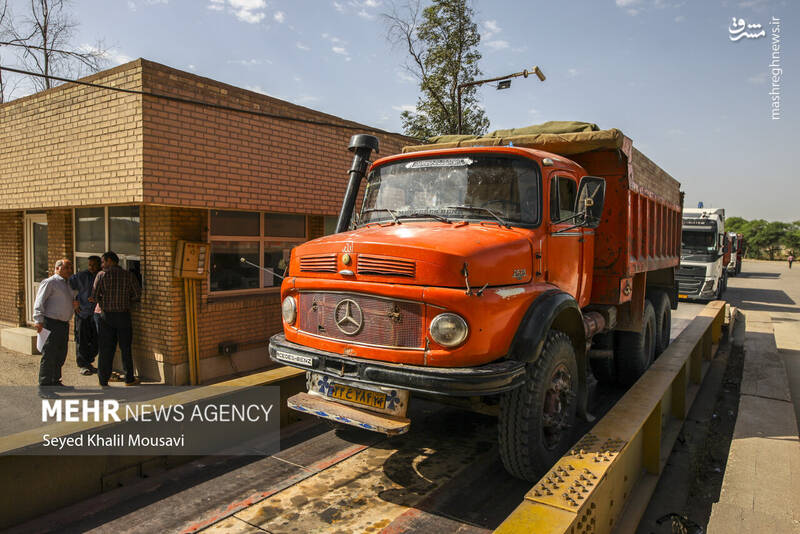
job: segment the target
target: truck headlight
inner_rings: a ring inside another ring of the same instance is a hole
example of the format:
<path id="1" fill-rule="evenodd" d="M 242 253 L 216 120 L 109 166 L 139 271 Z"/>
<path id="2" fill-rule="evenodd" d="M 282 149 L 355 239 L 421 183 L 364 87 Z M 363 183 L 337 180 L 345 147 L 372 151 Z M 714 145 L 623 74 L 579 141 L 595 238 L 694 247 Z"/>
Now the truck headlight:
<path id="1" fill-rule="evenodd" d="M 454 347 L 459 345 L 466 340 L 469 330 L 466 321 L 461 317 L 452 313 L 443 313 L 436 316 L 431 322 L 429 330 L 432 338 L 437 344 L 447 347 Z"/>
<path id="2" fill-rule="evenodd" d="M 297 316 L 297 309 L 296 300 L 291 296 L 287 296 L 282 303 L 282 316 L 284 321 L 289 324 L 294 324 Z"/>
<path id="3" fill-rule="evenodd" d="M 709 280 L 705 281 L 702 291 L 709 291 L 713 288 L 714 280 Z"/>

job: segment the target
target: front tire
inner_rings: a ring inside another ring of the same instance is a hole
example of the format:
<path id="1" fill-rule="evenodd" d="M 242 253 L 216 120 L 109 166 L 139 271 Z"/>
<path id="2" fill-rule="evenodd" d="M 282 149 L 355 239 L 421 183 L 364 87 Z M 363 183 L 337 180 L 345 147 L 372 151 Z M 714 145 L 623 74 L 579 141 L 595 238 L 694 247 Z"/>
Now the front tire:
<path id="1" fill-rule="evenodd" d="M 574 347 L 569 337 L 563 332 L 552 330 L 548 333 L 540 358 L 526 364 L 526 378 L 524 384 L 502 396 L 498 423 L 500 456 L 507 471 L 517 478 L 535 482 L 559 459 L 572 443 L 576 414 L 579 377 Z"/>
<path id="2" fill-rule="evenodd" d="M 653 360 L 655 352 L 656 325 L 655 314 L 652 304 L 646 300 L 644 310 L 642 332 L 617 331 L 615 338 L 615 364 L 619 383 L 625 386 L 629 386 L 635 383 L 649 367 Z"/>

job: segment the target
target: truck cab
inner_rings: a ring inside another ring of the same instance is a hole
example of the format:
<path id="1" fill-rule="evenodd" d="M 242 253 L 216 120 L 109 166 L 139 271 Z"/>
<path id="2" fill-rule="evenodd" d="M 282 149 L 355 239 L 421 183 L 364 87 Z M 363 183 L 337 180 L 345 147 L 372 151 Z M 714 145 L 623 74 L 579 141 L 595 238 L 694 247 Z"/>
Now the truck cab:
<path id="1" fill-rule="evenodd" d="M 727 272 L 728 276 L 737 276 L 741 271 L 741 264 L 742 264 L 744 248 L 743 243 L 743 236 L 741 233 L 729 232 L 728 237 L 730 244 L 730 259 L 727 265 Z"/>
<path id="2" fill-rule="evenodd" d="M 709 301 L 722 297 L 727 285 L 727 269 L 726 254 L 730 254 L 729 242 L 724 227 L 725 210 L 721 208 L 696 208 L 683 210 L 682 221 L 681 255 L 680 266 L 676 276 L 679 288 L 679 298 L 685 299 Z"/>

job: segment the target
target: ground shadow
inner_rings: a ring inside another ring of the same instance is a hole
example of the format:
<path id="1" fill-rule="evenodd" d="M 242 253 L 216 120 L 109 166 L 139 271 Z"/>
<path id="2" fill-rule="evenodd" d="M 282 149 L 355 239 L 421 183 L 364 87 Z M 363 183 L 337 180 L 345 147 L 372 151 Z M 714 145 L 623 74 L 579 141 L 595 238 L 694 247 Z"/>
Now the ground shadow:
<path id="1" fill-rule="evenodd" d="M 734 278 L 745 278 L 768 279 L 776 279 L 781 277 L 781 273 L 756 272 L 741 272 Z"/>
<path id="2" fill-rule="evenodd" d="M 783 305 L 793 305 L 797 304 L 785 291 L 781 290 L 734 287 L 729 287 L 725 293 L 724 297 L 728 300 L 733 302 L 764 303 Z"/>

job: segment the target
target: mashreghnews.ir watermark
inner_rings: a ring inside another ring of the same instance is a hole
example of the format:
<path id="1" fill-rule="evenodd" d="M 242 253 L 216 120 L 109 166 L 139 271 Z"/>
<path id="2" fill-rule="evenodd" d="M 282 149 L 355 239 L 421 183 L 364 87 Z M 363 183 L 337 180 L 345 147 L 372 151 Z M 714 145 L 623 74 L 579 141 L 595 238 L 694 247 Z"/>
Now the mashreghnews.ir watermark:
<path id="1" fill-rule="evenodd" d="M 770 22 L 771 36 L 771 44 L 770 48 L 771 56 L 771 61 L 769 67 L 770 73 L 771 89 L 769 93 L 771 101 L 771 120 L 779 120 L 781 117 L 781 81 L 783 72 L 781 65 L 780 45 L 781 34 L 781 22 L 779 18 L 773 16 Z"/>

